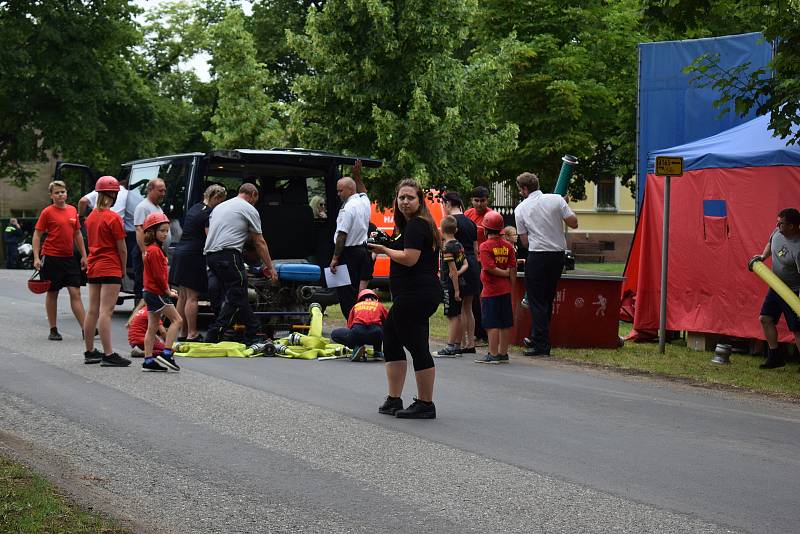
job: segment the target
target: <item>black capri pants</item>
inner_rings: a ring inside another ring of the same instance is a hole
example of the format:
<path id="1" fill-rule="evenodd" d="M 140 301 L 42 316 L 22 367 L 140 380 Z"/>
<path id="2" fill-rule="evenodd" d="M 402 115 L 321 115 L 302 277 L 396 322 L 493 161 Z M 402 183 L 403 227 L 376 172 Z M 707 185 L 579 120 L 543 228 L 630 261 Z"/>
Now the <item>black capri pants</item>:
<path id="1" fill-rule="evenodd" d="M 426 292 L 415 292 L 411 294 L 393 294 L 393 302 L 384 325 L 384 357 L 386 362 L 406 360 L 405 348 L 411 354 L 414 370 L 418 372 L 434 367 L 434 362 L 430 352 L 429 343 L 429 319 L 437 310 L 442 298 L 441 290 L 438 286 Z"/>

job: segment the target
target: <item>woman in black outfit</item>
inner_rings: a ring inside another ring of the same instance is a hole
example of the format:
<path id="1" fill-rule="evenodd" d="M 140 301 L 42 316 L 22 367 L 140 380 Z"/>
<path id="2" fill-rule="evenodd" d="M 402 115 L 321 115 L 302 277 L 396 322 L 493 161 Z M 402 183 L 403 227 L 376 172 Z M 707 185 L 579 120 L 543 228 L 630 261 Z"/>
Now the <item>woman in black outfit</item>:
<path id="1" fill-rule="evenodd" d="M 475 223 L 463 214 L 463 204 L 458 192 L 452 191 L 444 194 L 442 198 L 444 205 L 445 213 L 454 217 L 457 223 L 457 230 L 455 237 L 463 246 L 466 260 L 469 266 L 467 271 L 462 276 L 466 283 L 460 290 L 462 301 L 461 323 L 463 331 L 461 348 L 457 353 L 462 354 L 475 354 L 475 317 L 473 313 L 473 299 L 479 299 L 481 290 L 480 277 L 480 265 L 477 258 L 477 240 L 478 232 Z M 455 355 L 446 348 L 439 351 L 439 355 L 451 356 Z"/>
<path id="2" fill-rule="evenodd" d="M 429 319 L 436 311 L 441 301 L 441 289 L 438 277 L 438 260 L 441 238 L 437 227 L 424 201 L 424 194 L 418 182 L 412 179 L 404 179 L 398 185 L 394 204 L 395 240 L 389 247 L 369 244 L 373 252 L 385 254 L 390 258 L 390 286 L 393 303 L 384 325 L 384 353 L 388 387 L 388 396 L 378 412 L 404 418 L 432 419 L 436 417 L 436 409 L 432 399 L 435 376 L 435 369 L 429 346 Z M 407 363 L 404 348 L 408 350 L 412 357 L 417 386 L 417 397 L 408 408 L 404 409 L 401 396 L 407 371 Z"/>
<path id="3" fill-rule="evenodd" d="M 214 207 L 226 199 L 227 193 L 222 185 L 211 185 L 204 191 L 204 199 L 190 208 L 185 216 L 182 235 L 173 255 L 169 282 L 178 286 L 178 297 L 176 308 L 183 320 L 185 330 L 184 334 L 188 341 L 201 341 L 197 327 L 198 295 L 207 291 L 207 277 L 205 259 L 203 251 L 208 230 L 210 215 Z"/>

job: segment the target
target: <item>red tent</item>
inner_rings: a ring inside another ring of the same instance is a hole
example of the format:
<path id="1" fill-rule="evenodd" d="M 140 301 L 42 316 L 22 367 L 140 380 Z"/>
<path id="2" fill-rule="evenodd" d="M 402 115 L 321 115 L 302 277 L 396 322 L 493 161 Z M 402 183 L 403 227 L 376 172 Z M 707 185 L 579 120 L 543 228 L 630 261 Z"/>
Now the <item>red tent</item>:
<path id="1" fill-rule="evenodd" d="M 706 139 L 668 149 L 651 152 L 646 192 L 625 274 L 622 293 L 633 291 L 636 296 L 634 326 L 635 330 L 657 330 L 659 325 L 660 284 L 664 189 L 665 179 L 651 173 L 656 155 L 684 156 L 685 175 L 671 179 L 671 204 L 667 298 L 667 329 L 721 334 L 749 338 L 764 338 L 757 316 L 767 287 L 762 280 L 747 270 L 748 259 L 762 251 L 775 224 L 777 212 L 786 207 L 800 207 L 800 147 L 772 137 L 767 127 L 768 117 L 761 117 Z M 779 332 L 782 341 L 793 340 L 781 320 Z"/>

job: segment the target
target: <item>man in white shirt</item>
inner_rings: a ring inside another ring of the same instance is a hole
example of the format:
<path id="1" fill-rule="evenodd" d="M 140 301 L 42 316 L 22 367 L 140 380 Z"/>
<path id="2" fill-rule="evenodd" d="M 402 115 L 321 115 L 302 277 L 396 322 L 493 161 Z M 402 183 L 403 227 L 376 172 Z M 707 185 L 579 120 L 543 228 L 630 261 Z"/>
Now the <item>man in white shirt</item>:
<path id="1" fill-rule="evenodd" d="M 357 161 L 353 169 L 354 179 L 350 177 L 341 178 L 337 183 L 337 194 L 342 202 L 342 206 L 337 217 L 337 225 L 334 237 L 335 249 L 330 265 L 331 271 L 335 273 L 338 266 L 346 265 L 350 279 L 350 284 L 336 288 L 341 310 L 346 319 L 355 303 L 361 281 L 370 278 L 372 266 L 370 254 L 366 246 L 371 209 L 370 201 L 366 194 L 366 189 L 360 179 L 361 162 Z"/>
<path id="2" fill-rule="evenodd" d="M 528 356 L 550 356 L 549 326 L 556 289 L 564 267 L 566 243 L 564 224 L 573 229 L 578 227 L 578 219 L 567 203 L 564 197 L 556 194 L 545 194 L 540 191 L 538 178 L 534 173 L 525 172 L 516 177 L 517 184 L 524 199 L 515 209 L 515 216 L 517 231 L 523 247 L 527 247 L 528 253 L 525 270 L 525 281 L 532 322 L 531 337 L 526 342 L 528 349 L 523 352 Z"/>
<path id="3" fill-rule="evenodd" d="M 134 295 L 137 303 L 142 301 L 143 278 L 143 259 L 145 251 L 143 223 L 149 214 L 156 213 L 164 213 L 160 206 L 166 195 L 166 186 L 164 180 L 159 178 L 154 178 L 146 185 L 146 196 L 136 207 L 134 211 L 133 222 L 135 227 L 137 247 L 133 258 L 134 280 Z"/>

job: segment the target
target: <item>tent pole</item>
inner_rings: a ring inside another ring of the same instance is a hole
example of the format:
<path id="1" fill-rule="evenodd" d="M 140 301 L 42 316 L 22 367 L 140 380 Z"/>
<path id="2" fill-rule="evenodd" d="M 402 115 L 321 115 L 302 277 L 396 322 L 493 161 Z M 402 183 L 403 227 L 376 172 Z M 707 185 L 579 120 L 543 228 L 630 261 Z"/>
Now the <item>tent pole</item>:
<path id="1" fill-rule="evenodd" d="M 669 232 L 670 204 L 670 176 L 665 176 L 664 204 L 662 242 L 661 288 L 660 297 L 659 345 L 659 354 L 665 354 L 666 334 L 667 285 L 668 252 Z"/>

